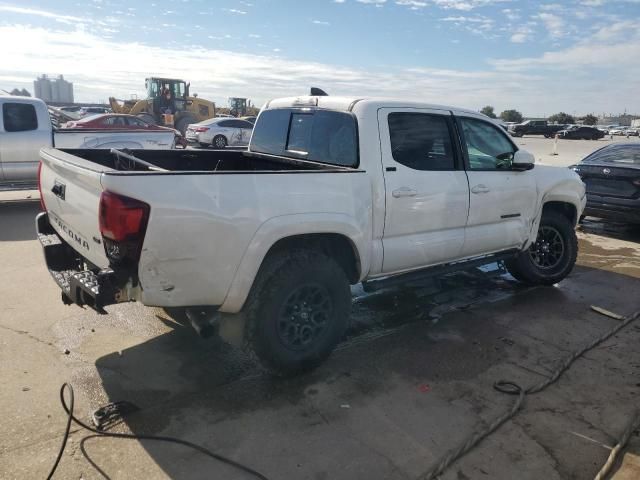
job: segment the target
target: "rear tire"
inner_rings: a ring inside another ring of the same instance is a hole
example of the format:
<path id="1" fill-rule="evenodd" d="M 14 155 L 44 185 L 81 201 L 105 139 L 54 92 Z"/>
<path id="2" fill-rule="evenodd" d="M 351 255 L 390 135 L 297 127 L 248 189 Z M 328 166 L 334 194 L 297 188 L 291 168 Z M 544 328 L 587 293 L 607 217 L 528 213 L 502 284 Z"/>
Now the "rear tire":
<path id="1" fill-rule="evenodd" d="M 508 270 L 514 278 L 524 283 L 536 285 L 552 285 L 564 279 L 572 270 L 576 262 L 578 249 L 576 233 L 573 225 L 567 217 L 557 212 L 548 212 L 543 214 L 536 240 L 527 251 L 520 252 L 515 258 L 505 262 Z"/>
<path id="2" fill-rule="evenodd" d="M 222 135 L 217 135 L 213 138 L 212 142 L 212 146 L 217 149 L 225 149 L 228 144 L 226 137 Z"/>
<path id="3" fill-rule="evenodd" d="M 347 327 L 351 305 L 351 294 L 348 280 L 342 268 L 331 258 L 317 251 L 297 250 L 275 254 L 267 259 L 261 268 L 244 311 L 247 319 L 246 342 L 247 348 L 269 372 L 281 376 L 289 376 L 316 368 L 327 358 L 341 339 Z"/>

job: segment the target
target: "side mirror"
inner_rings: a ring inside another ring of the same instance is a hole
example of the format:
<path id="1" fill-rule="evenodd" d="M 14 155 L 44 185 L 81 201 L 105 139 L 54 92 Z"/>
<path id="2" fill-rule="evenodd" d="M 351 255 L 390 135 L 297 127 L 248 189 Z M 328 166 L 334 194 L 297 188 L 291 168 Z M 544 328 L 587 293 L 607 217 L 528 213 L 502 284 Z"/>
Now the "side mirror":
<path id="1" fill-rule="evenodd" d="M 514 153 L 512 162 L 511 169 L 515 171 L 525 171 L 530 170 L 534 168 L 535 161 L 535 157 L 531 153 L 524 150 L 519 150 Z"/>

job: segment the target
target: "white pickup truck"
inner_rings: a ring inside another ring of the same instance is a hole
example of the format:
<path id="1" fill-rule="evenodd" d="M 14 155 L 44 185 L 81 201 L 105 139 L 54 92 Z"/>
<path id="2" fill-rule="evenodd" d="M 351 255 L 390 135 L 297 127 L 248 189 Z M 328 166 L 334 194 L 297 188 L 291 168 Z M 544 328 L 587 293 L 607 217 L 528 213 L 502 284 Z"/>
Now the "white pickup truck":
<path id="1" fill-rule="evenodd" d="M 45 146 L 55 146 L 59 148 L 129 148 L 162 149 L 173 148 L 176 140 L 174 132 L 170 130 L 164 131 L 125 130 L 53 129 L 47 106 L 42 100 L 34 98 L 4 95 L 0 95 L 0 188 L 16 188 L 36 186 L 39 149 Z"/>
<path id="2" fill-rule="evenodd" d="M 408 101 L 314 96 L 273 100 L 262 107 L 247 151 L 135 151 L 132 157 L 101 151 L 65 151 L 49 148 L 41 150 L 40 188 L 46 211 L 37 217 L 37 228 L 49 270 L 61 288 L 64 302 L 90 306 L 100 311 L 107 305 L 134 300 L 150 306 L 183 308 L 192 322 L 218 322 L 235 325 L 245 333 L 245 342 L 268 369 L 285 375 L 314 367 L 329 355 L 347 328 L 351 301 L 350 284 L 362 282 L 367 290 L 420 275 L 504 260 L 514 278 L 532 284 L 554 284 L 570 274 L 577 256 L 576 224 L 585 206 L 585 187 L 571 169 L 534 165 L 533 155 L 518 149 L 506 132 L 486 117 L 473 111 Z"/>

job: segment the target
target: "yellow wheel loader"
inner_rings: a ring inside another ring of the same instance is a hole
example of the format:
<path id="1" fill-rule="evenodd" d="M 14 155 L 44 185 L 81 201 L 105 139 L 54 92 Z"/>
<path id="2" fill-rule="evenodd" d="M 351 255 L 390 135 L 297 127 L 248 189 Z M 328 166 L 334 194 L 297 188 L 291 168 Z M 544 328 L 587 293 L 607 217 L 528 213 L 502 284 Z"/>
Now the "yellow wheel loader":
<path id="1" fill-rule="evenodd" d="M 184 135 L 188 125 L 207 119 L 215 117 L 215 106 L 213 102 L 189 95 L 190 84 L 178 79 L 152 77 L 144 80 L 148 98 L 141 100 L 119 100 L 113 97 L 108 98 L 113 113 L 119 113 L 135 115 L 151 124 L 169 126 L 177 129 Z"/>

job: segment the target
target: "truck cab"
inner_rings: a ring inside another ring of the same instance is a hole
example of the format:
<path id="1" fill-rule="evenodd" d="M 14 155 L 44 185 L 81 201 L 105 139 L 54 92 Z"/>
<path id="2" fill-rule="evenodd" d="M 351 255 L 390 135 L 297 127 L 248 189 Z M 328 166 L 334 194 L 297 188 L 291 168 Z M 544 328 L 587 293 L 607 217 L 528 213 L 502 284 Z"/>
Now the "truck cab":
<path id="1" fill-rule="evenodd" d="M 34 186 L 39 162 L 39 151 L 41 147 L 52 145 L 52 128 L 47 106 L 42 100 L 30 97 L 0 95 L 0 186 L 16 188 Z"/>

